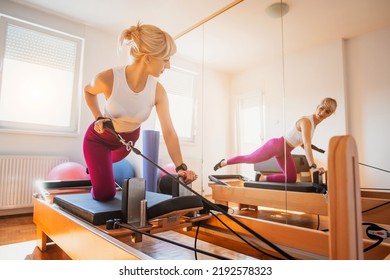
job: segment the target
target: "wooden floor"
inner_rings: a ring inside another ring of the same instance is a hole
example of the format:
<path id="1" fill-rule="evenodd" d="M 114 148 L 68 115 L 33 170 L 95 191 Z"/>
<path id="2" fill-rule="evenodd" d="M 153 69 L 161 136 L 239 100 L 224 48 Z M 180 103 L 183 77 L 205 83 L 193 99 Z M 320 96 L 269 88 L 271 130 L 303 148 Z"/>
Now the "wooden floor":
<path id="1" fill-rule="evenodd" d="M 40 260 L 65 260 L 70 258 L 56 245 L 51 243 L 46 252 L 41 252 L 36 246 L 36 227 L 33 221 L 32 214 L 23 214 L 25 215 L 4 216 L 0 218 L 0 260 L 31 260 L 35 259 Z"/>
<path id="2" fill-rule="evenodd" d="M 10 244 L 28 241 L 35 240 L 36 236 L 36 227 L 33 221 L 32 214 L 23 214 L 25 215 L 6 216 L 0 217 L 0 246 Z"/>

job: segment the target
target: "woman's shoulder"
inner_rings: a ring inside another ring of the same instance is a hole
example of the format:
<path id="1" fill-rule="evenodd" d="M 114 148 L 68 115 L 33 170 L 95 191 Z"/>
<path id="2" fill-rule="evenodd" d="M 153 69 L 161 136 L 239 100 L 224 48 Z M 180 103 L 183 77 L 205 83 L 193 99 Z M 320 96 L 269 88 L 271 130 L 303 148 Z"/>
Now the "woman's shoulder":
<path id="1" fill-rule="evenodd" d="M 113 74 L 112 69 L 108 69 L 106 70 L 105 70 L 96 74 L 91 83 L 91 84 L 94 88 L 99 89 L 100 92 L 105 92 L 110 90 L 108 89 L 111 89 L 113 82 Z"/>
<path id="2" fill-rule="evenodd" d="M 125 65 L 120 65 L 122 66 L 117 66 L 109 68 L 105 70 L 104 70 L 97 74 L 97 76 L 102 77 L 114 77 L 112 76 L 116 73 L 124 72 L 126 67 Z"/>
<path id="3" fill-rule="evenodd" d="M 106 83 L 110 81 L 112 81 L 114 73 L 114 68 L 110 68 L 110 69 L 105 70 L 101 72 L 96 75 L 96 79 Z"/>
<path id="4" fill-rule="evenodd" d="M 311 121 L 310 116 L 303 116 L 299 119 L 298 120 L 297 122 L 296 122 L 298 126 L 311 126 L 312 122 L 312 119 Z"/>
<path id="5" fill-rule="evenodd" d="M 312 122 L 313 121 L 313 117 L 312 115 L 308 115 L 306 116 L 302 116 L 298 121 L 308 122 Z"/>
<path id="6" fill-rule="evenodd" d="M 301 122 L 304 121 L 302 122 L 310 121 L 309 117 L 307 116 L 301 116 L 297 121 L 297 122 Z"/>

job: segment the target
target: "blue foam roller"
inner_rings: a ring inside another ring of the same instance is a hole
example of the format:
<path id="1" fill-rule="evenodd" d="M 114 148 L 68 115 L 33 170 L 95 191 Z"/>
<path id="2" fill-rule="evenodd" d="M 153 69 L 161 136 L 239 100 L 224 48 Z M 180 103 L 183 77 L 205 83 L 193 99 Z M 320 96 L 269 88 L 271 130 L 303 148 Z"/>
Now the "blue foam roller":
<path id="1" fill-rule="evenodd" d="M 159 146 L 160 132 L 152 130 L 145 130 L 142 132 L 143 138 L 143 153 L 147 158 L 156 163 L 158 163 L 159 153 Z M 143 175 L 146 182 L 146 190 L 152 192 L 157 192 L 158 172 L 158 168 L 151 163 L 145 159 L 143 159 Z"/>

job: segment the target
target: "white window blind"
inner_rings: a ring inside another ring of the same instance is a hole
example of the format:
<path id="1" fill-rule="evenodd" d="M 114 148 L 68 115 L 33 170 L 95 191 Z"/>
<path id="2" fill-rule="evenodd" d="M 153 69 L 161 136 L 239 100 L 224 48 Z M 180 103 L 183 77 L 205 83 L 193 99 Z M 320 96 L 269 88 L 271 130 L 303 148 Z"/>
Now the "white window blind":
<path id="1" fill-rule="evenodd" d="M 80 106 L 80 88 L 79 84 L 83 39 L 57 31 L 12 18 L 1 16 L 0 21 L 1 36 L 0 41 L 0 56 L 2 66 L 0 72 L 0 130 L 7 130 L 29 132 L 58 133 L 74 134 L 78 132 L 78 122 Z"/>
<path id="2" fill-rule="evenodd" d="M 75 67 L 77 46 L 76 42 L 67 40 L 44 33 L 11 24 L 9 24 L 7 30 L 5 48 L 5 58 L 38 65 L 50 67 L 61 70 L 69 71 L 73 72 Z"/>

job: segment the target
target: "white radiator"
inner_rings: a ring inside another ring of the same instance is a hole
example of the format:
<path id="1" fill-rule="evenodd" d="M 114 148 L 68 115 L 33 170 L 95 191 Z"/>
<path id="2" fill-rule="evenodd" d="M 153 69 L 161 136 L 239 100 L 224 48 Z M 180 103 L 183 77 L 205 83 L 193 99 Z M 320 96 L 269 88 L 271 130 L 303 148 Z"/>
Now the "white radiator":
<path id="1" fill-rule="evenodd" d="M 37 189 L 37 182 L 45 179 L 52 168 L 61 163 L 69 161 L 68 157 L 42 156 L 24 156 L 0 155 L 0 210 L 24 208 L 32 207 L 32 195 L 40 190 Z"/>

